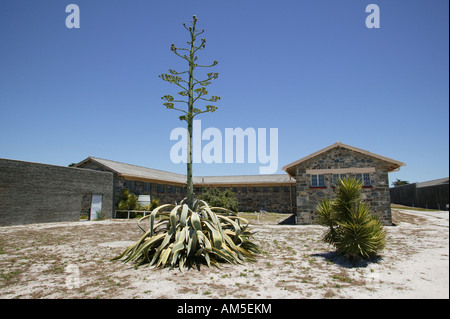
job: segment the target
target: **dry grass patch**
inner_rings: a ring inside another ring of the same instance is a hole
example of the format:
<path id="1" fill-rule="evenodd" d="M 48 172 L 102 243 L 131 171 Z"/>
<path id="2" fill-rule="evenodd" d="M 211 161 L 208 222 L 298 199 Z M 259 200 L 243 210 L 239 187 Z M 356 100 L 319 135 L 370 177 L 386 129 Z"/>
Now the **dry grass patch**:
<path id="1" fill-rule="evenodd" d="M 256 232 L 254 239 L 263 251 L 256 262 L 243 265 L 223 264 L 221 269 L 203 267 L 186 271 L 164 269 L 159 271 L 145 266 L 137 271 L 132 265 L 109 261 L 123 250 L 127 244 L 138 239 L 142 235 L 135 221 L 104 221 L 0 227 L 0 298 L 259 298 L 377 298 L 427 296 L 442 296 L 441 290 L 431 294 L 430 289 L 441 289 L 448 294 L 448 227 L 435 226 L 424 216 L 401 213 L 394 210 L 393 216 L 397 226 L 387 227 L 387 246 L 378 260 L 354 265 L 343 260 L 327 245 L 319 240 L 326 228 L 319 226 L 294 226 L 266 224 L 256 224 L 252 226 Z M 67 273 L 66 268 L 70 265 L 76 265 L 79 269 L 80 286 L 69 290 L 66 285 Z M 274 220 L 283 219 L 287 216 L 274 216 Z M 428 256 L 417 260 L 416 256 Z"/>

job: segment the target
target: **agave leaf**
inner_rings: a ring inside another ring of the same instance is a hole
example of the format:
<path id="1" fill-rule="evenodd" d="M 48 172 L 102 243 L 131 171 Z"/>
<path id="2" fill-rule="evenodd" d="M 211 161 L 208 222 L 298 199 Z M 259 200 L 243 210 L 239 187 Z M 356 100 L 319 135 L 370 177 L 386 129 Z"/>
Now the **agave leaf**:
<path id="1" fill-rule="evenodd" d="M 194 251 L 196 247 L 197 243 L 197 238 L 196 231 L 193 229 L 191 227 L 188 231 L 187 236 L 187 250 L 186 255 L 189 255 L 191 251 Z"/>
<path id="2" fill-rule="evenodd" d="M 208 252 L 204 251 L 204 256 L 207 263 L 207 266 L 210 267 L 211 265 L 210 257 L 209 256 Z"/>
<path id="3" fill-rule="evenodd" d="M 156 265 L 156 267 L 163 267 L 165 266 L 172 249 L 172 245 L 174 244 L 172 244 L 168 247 L 162 250 L 159 261 L 158 262 Z"/>
<path id="4" fill-rule="evenodd" d="M 178 205 L 174 207 L 170 213 L 170 221 L 171 227 L 175 233 L 176 225 L 176 215 L 178 210 L 181 206 L 182 205 Z"/>
<path id="5" fill-rule="evenodd" d="M 152 260 L 150 263 L 150 265 L 152 265 L 157 261 L 160 254 L 163 249 L 168 245 L 173 234 L 173 229 L 171 228 L 167 234 L 162 234 L 165 235 L 164 239 L 160 246 L 157 248 L 155 252 Z"/>
<path id="6" fill-rule="evenodd" d="M 239 236 L 239 235 L 241 232 L 241 227 L 235 222 L 229 218 L 224 216 L 218 215 L 217 216 L 218 218 L 223 220 L 231 224 L 235 230 L 235 236 Z"/>
<path id="7" fill-rule="evenodd" d="M 214 247 L 212 248 L 212 252 L 216 254 L 216 255 L 229 262 L 230 263 L 235 263 L 233 259 L 227 254 L 220 250 Z"/>
<path id="8" fill-rule="evenodd" d="M 151 233 L 150 234 L 151 238 L 154 234 L 153 229 L 155 217 L 156 217 L 157 213 L 161 211 L 166 208 L 176 206 L 172 204 L 164 204 L 154 209 L 150 215 L 147 215 L 141 218 L 138 222 L 138 224 L 142 221 L 148 218 L 150 218 L 150 225 L 149 229 Z"/>
<path id="9" fill-rule="evenodd" d="M 183 228 L 186 224 L 186 220 L 188 215 L 189 209 L 188 205 L 184 204 L 183 203 L 182 210 L 180 218 L 180 224 Z"/>
<path id="10" fill-rule="evenodd" d="M 202 230 L 200 217 L 199 216 L 196 212 L 192 212 L 192 213 L 191 217 L 190 217 L 193 228 L 197 231 L 201 231 Z"/>
<path id="11" fill-rule="evenodd" d="M 220 249 L 222 245 L 222 238 L 223 238 L 219 231 L 218 231 L 215 226 L 208 221 L 204 220 L 203 222 L 211 232 L 212 234 L 213 246 L 218 249 Z"/>
<path id="12" fill-rule="evenodd" d="M 180 258 L 179 263 L 179 267 L 181 271 L 184 267 L 184 265 L 186 261 L 186 255 L 181 255 Z"/>
<path id="13" fill-rule="evenodd" d="M 232 215 L 236 215 L 234 214 L 236 213 L 228 209 L 221 207 L 211 207 L 209 208 L 213 211 L 221 211 Z"/>

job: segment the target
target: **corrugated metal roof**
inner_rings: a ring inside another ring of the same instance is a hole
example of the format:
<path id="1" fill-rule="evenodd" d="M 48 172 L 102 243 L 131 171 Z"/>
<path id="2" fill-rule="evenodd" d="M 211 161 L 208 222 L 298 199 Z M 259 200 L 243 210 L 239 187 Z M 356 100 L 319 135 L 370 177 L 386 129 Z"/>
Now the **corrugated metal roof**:
<path id="1" fill-rule="evenodd" d="M 135 177 L 145 179 L 157 180 L 166 181 L 174 183 L 186 183 L 186 175 L 178 174 L 160 170 L 134 165 L 119 162 L 93 157 L 88 158 L 105 166 L 118 174 L 127 177 Z"/>
<path id="2" fill-rule="evenodd" d="M 90 157 L 85 160 L 77 164 L 76 166 L 80 165 L 85 162 L 90 160 L 98 163 L 99 164 L 123 177 L 133 179 L 133 178 L 138 179 L 154 181 L 158 181 L 185 185 L 187 180 L 186 175 L 178 174 L 160 170 L 134 165 L 98 158 L 94 157 Z M 295 183 L 295 179 L 286 174 L 275 174 L 271 175 L 246 175 L 224 176 L 195 176 L 193 181 L 195 185 L 223 185 L 270 184 L 282 184 Z"/>

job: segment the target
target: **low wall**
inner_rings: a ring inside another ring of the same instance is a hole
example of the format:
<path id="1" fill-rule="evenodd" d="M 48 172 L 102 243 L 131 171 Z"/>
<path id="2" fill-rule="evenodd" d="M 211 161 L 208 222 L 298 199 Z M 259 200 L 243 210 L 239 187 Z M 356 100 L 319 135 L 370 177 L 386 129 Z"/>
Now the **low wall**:
<path id="1" fill-rule="evenodd" d="M 103 172 L 91 170 L 34 163 L 4 159 L 0 159 L 0 226 L 36 223 L 71 221 L 78 221 L 82 212 L 90 209 L 90 200 L 93 194 L 102 194 L 102 212 L 106 218 L 111 218 L 113 211 L 113 174 L 109 172 Z"/>

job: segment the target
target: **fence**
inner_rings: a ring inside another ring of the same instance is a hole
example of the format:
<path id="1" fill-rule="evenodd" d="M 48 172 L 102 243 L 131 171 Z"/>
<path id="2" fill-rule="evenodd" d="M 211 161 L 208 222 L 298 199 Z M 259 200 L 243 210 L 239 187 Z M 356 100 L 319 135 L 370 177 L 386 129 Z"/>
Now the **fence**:
<path id="1" fill-rule="evenodd" d="M 150 211 L 132 210 L 115 210 L 113 218 L 117 218 L 117 213 L 127 213 L 127 217 L 128 219 L 130 218 L 130 214 L 134 214 L 134 216 L 135 218 L 137 214 L 143 214 L 143 217 L 145 217 L 147 213 L 149 214 L 152 212 Z"/>
<path id="2" fill-rule="evenodd" d="M 399 204 L 407 206 L 441 210 L 448 210 L 449 198 L 449 184 L 440 184 L 423 187 L 418 186 L 418 184 L 414 183 L 391 188 L 390 191 L 391 203 Z"/>

